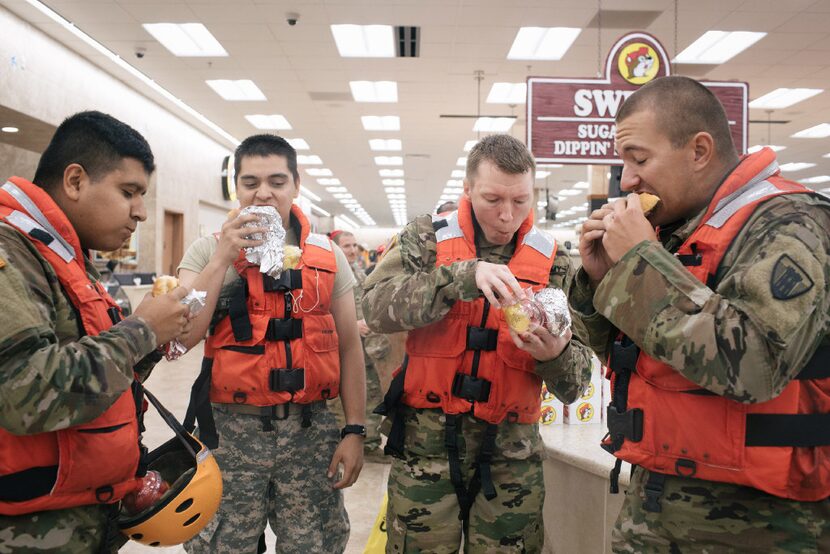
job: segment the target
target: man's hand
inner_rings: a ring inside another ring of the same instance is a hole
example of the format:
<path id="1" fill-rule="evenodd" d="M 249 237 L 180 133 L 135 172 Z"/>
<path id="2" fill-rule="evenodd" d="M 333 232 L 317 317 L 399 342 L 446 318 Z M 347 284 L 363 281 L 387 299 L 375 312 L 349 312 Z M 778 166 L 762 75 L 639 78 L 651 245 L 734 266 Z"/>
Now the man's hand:
<path id="1" fill-rule="evenodd" d="M 624 199 L 617 200 L 612 206 L 613 210 L 603 217 L 605 232 L 602 238 L 602 245 L 613 264 L 617 263 L 627 252 L 643 241 L 657 241 L 657 236 L 651 224 L 644 216 L 638 194 L 630 194 Z"/>
<path id="2" fill-rule="evenodd" d="M 259 240 L 248 240 L 246 237 L 255 233 L 264 233 L 268 230 L 263 227 L 243 227 L 243 225 L 253 222 L 259 222 L 260 218 L 255 214 L 248 214 L 240 217 L 236 217 L 237 209 L 230 213 L 227 221 L 223 224 L 220 235 L 216 251 L 214 255 L 223 265 L 229 265 L 235 262 L 242 248 L 253 247 L 261 245 L 263 241 Z"/>
<path id="3" fill-rule="evenodd" d="M 490 304 L 497 308 L 502 307 L 498 299 L 502 299 L 507 306 L 523 295 L 522 289 L 515 277 L 506 265 L 489 263 L 480 261 L 476 265 L 475 280 L 476 284 Z"/>
<path id="4" fill-rule="evenodd" d="M 539 326 L 534 332 L 518 334 L 510 328 L 510 333 L 515 345 L 522 350 L 527 351 L 536 361 L 543 362 L 558 358 L 567 346 L 572 336 L 572 332 L 569 328 L 562 337 L 558 337 L 551 334 L 546 328 Z"/>
<path id="5" fill-rule="evenodd" d="M 357 321 L 357 325 L 359 333 L 362 337 L 366 336 L 371 332 L 365 321 L 365 319 L 361 319 Z"/>
<path id="6" fill-rule="evenodd" d="M 189 293 L 186 288 L 180 286 L 161 296 L 155 297 L 148 293 L 133 313 L 134 316 L 142 318 L 150 327 L 155 334 L 157 346 L 163 345 L 186 334 L 192 328 L 188 318 L 189 314 L 189 308 L 180 302 Z"/>
<path id="7" fill-rule="evenodd" d="M 605 232 L 604 218 L 613 211 L 610 205 L 606 205 L 601 208 L 593 211 L 583 224 L 579 242 L 579 249 L 582 265 L 594 289 L 604 277 L 613 265 L 613 263 L 605 249 L 602 242 Z"/>
<path id="8" fill-rule="evenodd" d="M 362 436 L 352 433 L 345 436 L 340 442 L 334 454 L 328 470 L 327 478 L 332 479 L 336 473 L 339 465 L 343 464 L 343 473 L 342 478 L 333 485 L 333 489 L 341 489 L 350 487 L 355 483 L 363 467 L 363 447 L 364 439 Z"/>

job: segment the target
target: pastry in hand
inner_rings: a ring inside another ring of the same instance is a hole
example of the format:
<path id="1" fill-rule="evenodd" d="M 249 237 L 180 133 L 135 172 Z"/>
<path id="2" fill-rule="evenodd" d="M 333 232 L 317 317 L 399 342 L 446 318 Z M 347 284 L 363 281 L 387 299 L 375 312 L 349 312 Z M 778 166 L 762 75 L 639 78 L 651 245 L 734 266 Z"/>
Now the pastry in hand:
<path id="1" fill-rule="evenodd" d="M 299 247 L 291 245 L 285 245 L 284 250 L 283 270 L 291 269 L 295 269 L 299 265 L 300 259 L 302 255 L 302 251 Z"/>
<path id="2" fill-rule="evenodd" d="M 516 303 L 503 308 L 504 315 L 507 323 L 510 328 L 517 333 L 524 333 L 529 330 L 531 321 L 529 316 L 525 311 L 520 303 Z"/>
<path id="3" fill-rule="evenodd" d="M 175 277 L 168 275 L 161 275 L 163 276 L 158 276 L 154 282 L 152 290 L 152 296 L 157 297 L 168 293 L 179 286 L 178 279 Z"/>
<path id="4" fill-rule="evenodd" d="M 643 212 L 647 215 L 656 208 L 656 206 L 660 203 L 660 199 L 658 196 L 648 193 L 639 193 L 639 198 Z"/>

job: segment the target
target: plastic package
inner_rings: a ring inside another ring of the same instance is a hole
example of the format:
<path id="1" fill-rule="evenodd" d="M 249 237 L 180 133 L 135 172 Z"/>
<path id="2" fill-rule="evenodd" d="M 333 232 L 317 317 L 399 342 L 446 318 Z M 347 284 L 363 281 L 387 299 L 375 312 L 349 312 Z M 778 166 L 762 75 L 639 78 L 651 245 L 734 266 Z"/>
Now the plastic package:
<path id="1" fill-rule="evenodd" d="M 571 319 L 566 297 L 562 289 L 546 288 L 534 294 L 530 288 L 524 290 L 524 295 L 516 302 L 503 308 L 506 321 L 509 327 L 517 333 L 526 333 L 535 331 L 538 327 L 544 327 L 552 334 L 556 336 L 563 336 L 570 327 Z"/>
<path id="2" fill-rule="evenodd" d="M 170 485 L 164 480 L 159 472 L 154 470 L 149 470 L 141 480 L 140 486 L 137 491 L 127 494 L 122 500 L 122 509 L 129 515 L 135 515 L 143 511 L 157 503 L 169 489 Z"/>

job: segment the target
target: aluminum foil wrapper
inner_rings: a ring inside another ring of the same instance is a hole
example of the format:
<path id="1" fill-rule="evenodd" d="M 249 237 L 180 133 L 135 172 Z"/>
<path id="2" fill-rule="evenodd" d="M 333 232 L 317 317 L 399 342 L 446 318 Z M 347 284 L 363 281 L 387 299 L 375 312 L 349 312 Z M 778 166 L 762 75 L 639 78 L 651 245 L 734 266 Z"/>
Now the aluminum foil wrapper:
<path id="1" fill-rule="evenodd" d="M 543 307 L 546 317 L 545 326 L 550 333 L 561 338 L 571 326 L 571 317 L 566 295 L 561 289 L 555 288 L 546 288 L 535 294 L 535 300 Z"/>
<path id="2" fill-rule="evenodd" d="M 192 318 L 200 312 L 206 304 L 207 291 L 203 291 L 191 290 L 180 302 L 189 308 L 188 319 Z M 178 340 L 176 339 L 165 345 L 164 350 L 165 359 L 172 361 L 177 359 L 187 352 L 187 348 Z"/>
<path id="3" fill-rule="evenodd" d="M 284 249 L 286 233 L 280 216 L 276 209 L 270 206 L 248 206 L 240 211 L 239 216 L 253 214 L 258 215 L 261 221 L 248 223 L 244 227 L 267 227 L 266 233 L 253 233 L 248 237 L 253 240 L 264 240 L 262 245 L 245 249 L 247 260 L 251 263 L 260 266 L 260 272 L 278 279 L 283 270 Z"/>

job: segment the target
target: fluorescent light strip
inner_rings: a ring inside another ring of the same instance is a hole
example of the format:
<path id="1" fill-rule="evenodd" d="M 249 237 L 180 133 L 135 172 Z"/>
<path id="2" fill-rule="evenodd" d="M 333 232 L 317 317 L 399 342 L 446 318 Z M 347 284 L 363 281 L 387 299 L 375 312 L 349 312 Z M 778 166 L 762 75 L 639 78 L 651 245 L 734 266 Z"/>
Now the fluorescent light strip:
<path id="1" fill-rule="evenodd" d="M 398 151 L 402 150 L 402 143 L 400 139 L 370 139 L 369 141 L 370 149 L 373 151 Z"/>
<path id="2" fill-rule="evenodd" d="M 802 179 L 798 181 L 805 184 L 818 184 L 828 182 L 830 182 L 830 175 L 823 175 Z"/>
<path id="3" fill-rule="evenodd" d="M 361 116 L 361 121 L 365 130 L 370 131 L 400 131 L 400 120 L 399 116 Z"/>
<path id="4" fill-rule="evenodd" d="M 560 60 L 565 54 L 581 32 L 581 28 L 561 27 L 546 28 L 542 27 L 521 27 L 518 31 L 507 57 L 512 60 Z"/>
<path id="5" fill-rule="evenodd" d="M 250 115 L 245 115 L 245 117 L 252 125 L 258 129 L 267 130 L 290 130 L 292 127 L 285 117 L 279 114 L 266 115 L 262 114 L 254 114 Z"/>
<path id="6" fill-rule="evenodd" d="M 333 173 L 330 169 L 326 168 L 309 168 L 305 170 L 308 175 L 314 177 L 332 177 Z"/>
<path id="7" fill-rule="evenodd" d="M 451 177 L 455 179 L 462 179 L 466 177 L 466 171 L 464 170 L 453 170 L 451 173 Z"/>
<path id="8" fill-rule="evenodd" d="M 798 88 L 779 88 L 748 103 L 750 108 L 765 109 L 783 109 L 822 93 L 824 89 Z"/>
<path id="9" fill-rule="evenodd" d="M 331 215 L 329 212 L 321 208 L 315 204 L 312 203 L 310 204 L 312 211 L 317 211 L 319 215 L 325 216 L 326 217 L 330 217 Z"/>
<path id="10" fill-rule="evenodd" d="M 398 101 L 397 83 L 393 81 L 350 81 L 349 83 L 353 97 L 356 102 L 387 103 L 394 103 Z"/>
<path id="11" fill-rule="evenodd" d="M 710 30 L 705 33 L 680 53 L 672 62 L 679 63 L 702 64 L 722 64 L 754 44 L 767 34 L 763 32 L 731 31 L 733 32 Z"/>
<path id="12" fill-rule="evenodd" d="M 782 151 L 787 148 L 785 146 L 769 145 L 755 145 L 747 149 L 747 152 L 750 154 L 755 153 L 763 149 L 764 147 L 769 148 L 774 152 Z"/>
<path id="13" fill-rule="evenodd" d="M 319 202 L 323 199 L 317 195 L 306 188 L 304 187 L 300 187 L 299 191 L 301 195 L 302 195 L 311 200 L 317 202 Z"/>
<path id="14" fill-rule="evenodd" d="M 404 169 L 380 169 L 378 174 L 382 177 L 404 177 Z"/>
<path id="15" fill-rule="evenodd" d="M 481 117 L 476 120 L 472 131 L 479 132 L 493 132 L 500 133 L 507 132 L 512 126 L 515 121 L 515 117 Z"/>
<path id="16" fill-rule="evenodd" d="M 317 183 L 324 186 L 336 186 L 342 184 L 339 178 L 318 178 Z"/>
<path id="17" fill-rule="evenodd" d="M 464 149 L 463 147 L 464 152 L 469 152 L 474 146 L 478 141 L 476 140 L 465 141 Z"/>
<path id="18" fill-rule="evenodd" d="M 830 123 L 824 123 L 805 129 L 790 136 L 796 138 L 823 138 L 830 137 Z"/>
<path id="19" fill-rule="evenodd" d="M 227 57 L 228 53 L 204 25 L 200 23 L 186 23 L 182 24 L 170 23 L 151 23 L 142 25 L 144 29 L 175 56 L 184 57 Z"/>
<path id="20" fill-rule="evenodd" d="M 322 161 L 320 157 L 316 155 L 297 155 L 297 163 L 300 165 L 322 165 Z"/>
<path id="21" fill-rule="evenodd" d="M 527 88 L 526 83 L 495 82 L 492 86 L 486 101 L 487 103 L 502 104 L 526 104 Z"/>
<path id="22" fill-rule="evenodd" d="M 535 173 L 535 179 L 543 179 L 549 176 L 550 175 L 550 171 L 541 171 L 537 170 Z"/>
<path id="23" fill-rule="evenodd" d="M 352 227 L 354 229 L 358 229 L 359 225 L 355 222 L 346 216 L 344 215 L 337 215 L 336 217 L 340 218 L 342 220 Z"/>
<path id="24" fill-rule="evenodd" d="M 286 141 L 296 150 L 307 150 L 311 148 L 304 139 L 300 138 L 286 139 Z"/>
<path id="25" fill-rule="evenodd" d="M 800 162 L 793 163 L 789 163 L 778 166 L 782 172 L 791 172 L 798 171 L 809 168 L 813 167 L 817 164 L 814 163 Z"/>
<path id="26" fill-rule="evenodd" d="M 147 86 L 180 109 L 206 126 L 236 147 L 240 141 L 215 123 L 175 96 L 146 75 L 128 63 L 122 58 L 107 48 L 43 3 L 36 0 L 24 0 L 30 5 L 67 30 L 88 45 Z"/>
<path id="27" fill-rule="evenodd" d="M 252 80 L 246 79 L 235 80 L 221 79 L 204 81 L 221 97 L 225 100 L 232 101 L 263 101 L 267 99 L 263 93 Z"/>
<path id="28" fill-rule="evenodd" d="M 404 179 L 396 178 L 390 178 L 388 179 L 382 179 L 382 184 L 386 186 L 401 186 L 405 185 L 405 181 Z"/>
<path id="29" fill-rule="evenodd" d="M 384 58 L 390 58 L 395 57 L 395 45 L 393 31 L 393 27 L 389 25 L 364 25 L 341 24 L 330 26 L 340 57 Z"/>
<path id="30" fill-rule="evenodd" d="M 467 157 L 459 157 L 458 159 L 457 157 L 456 165 L 459 166 L 465 167 L 467 163 Z"/>

